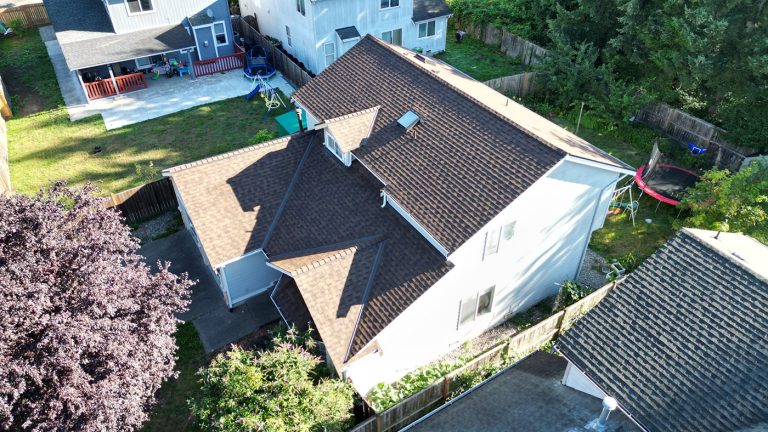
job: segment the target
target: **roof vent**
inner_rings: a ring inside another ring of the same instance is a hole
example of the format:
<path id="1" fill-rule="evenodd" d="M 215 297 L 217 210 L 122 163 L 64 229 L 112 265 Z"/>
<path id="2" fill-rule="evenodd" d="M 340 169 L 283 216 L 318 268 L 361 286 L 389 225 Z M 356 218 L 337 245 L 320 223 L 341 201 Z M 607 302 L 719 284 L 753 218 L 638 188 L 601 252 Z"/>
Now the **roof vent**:
<path id="1" fill-rule="evenodd" d="M 414 126 L 420 122 L 420 118 L 417 114 L 410 110 L 398 119 L 398 124 L 400 125 L 407 131 L 414 127 Z"/>

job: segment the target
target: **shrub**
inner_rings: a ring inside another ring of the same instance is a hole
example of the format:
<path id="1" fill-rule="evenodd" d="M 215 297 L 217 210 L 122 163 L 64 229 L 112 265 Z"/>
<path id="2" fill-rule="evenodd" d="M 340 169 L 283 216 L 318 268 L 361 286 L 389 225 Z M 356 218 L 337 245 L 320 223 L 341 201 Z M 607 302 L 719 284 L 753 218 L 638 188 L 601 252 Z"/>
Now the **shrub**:
<path id="1" fill-rule="evenodd" d="M 713 169 L 706 172 L 681 202 L 681 207 L 691 212 L 682 225 L 713 230 L 742 232 L 764 242 L 768 242 L 768 162 L 764 160 L 756 160 L 732 176 L 729 171 Z"/>
<path id="2" fill-rule="evenodd" d="M 153 161 L 149 161 L 146 166 L 139 164 L 135 164 L 135 169 L 137 176 L 145 182 L 151 182 L 158 179 L 160 176 L 160 172 L 158 168 L 154 166 Z"/>
<path id="3" fill-rule="evenodd" d="M 250 138 L 248 142 L 250 145 L 254 145 L 258 144 L 275 139 L 275 135 L 270 131 L 266 129 L 260 129 L 254 136 Z"/>
<path id="4" fill-rule="evenodd" d="M 257 352 L 235 348 L 228 352 L 217 356 L 209 366 L 198 372 L 202 384 L 201 393 L 190 401 L 192 411 L 206 429 L 229 431 L 255 430 L 297 432 L 324 431 L 343 431 L 351 426 L 354 390 L 348 383 L 325 377 L 326 373 L 322 360 L 316 355 L 317 345 L 308 333 L 302 334 L 291 330 L 275 337 L 273 349 Z"/>
<path id="5" fill-rule="evenodd" d="M 579 301 L 591 293 L 591 289 L 588 287 L 573 280 L 565 280 L 560 286 L 560 290 L 555 300 L 552 312 L 561 310 Z"/>
<path id="6" fill-rule="evenodd" d="M 442 378 L 442 377 L 465 364 L 465 360 L 461 359 L 455 362 L 439 362 L 418 369 L 405 375 L 398 381 L 394 383 L 379 383 L 370 391 L 366 398 L 377 412 L 383 411 L 411 395 L 423 389 Z"/>

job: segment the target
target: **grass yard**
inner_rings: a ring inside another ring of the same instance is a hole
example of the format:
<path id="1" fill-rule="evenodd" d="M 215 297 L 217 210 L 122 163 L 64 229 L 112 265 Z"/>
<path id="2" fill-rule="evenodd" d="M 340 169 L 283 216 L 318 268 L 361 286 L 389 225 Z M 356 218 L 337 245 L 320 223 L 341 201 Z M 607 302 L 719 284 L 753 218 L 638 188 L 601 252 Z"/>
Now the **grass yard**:
<path id="1" fill-rule="evenodd" d="M 174 336 L 178 347 L 176 365 L 175 370 L 179 372 L 178 378 L 170 380 L 164 383 L 157 394 L 158 403 L 150 415 L 150 420 L 143 426 L 143 431 L 148 432 L 172 431 L 183 432 L 200 430 L 197 426 L 187 404 L 187 400 L 197 393 L 200 387 L 195 374 L 199 369 L 207 364 L 208 360 L 201 342 L 192 323 L 188 322 L 180 325 Z"/>
<path id="2" fill-rule="evenodd" d="M 442 53 L 436 54 L 435 57 L 453 66 L 480 81 L 486 81 L 492 79 L 521 73 L 526 71 L 528 67 L 522 64 L 518 58 L 509 57 L 497 48 L 486 44 L 480 40 L 471 37 L 467 35 L 461 44 L 456 42 L 454 35 L 454 29 L 449 24 L 446 41 L 446 50 Z"/>
<path id="3" fill-rule="evenodd" d="M 266 109 L 261 102 L 246 103 L 242 97 L 193 108 L 163 117 L 107 132 L 100 115 L 71 123 L 62 101 L 51 63 L 37 31 L 31 31 L 22 36 L 0 40 L 0 74 L 5 78 L 18 114 L 8 121 L 11 180 L 14 191 L 31 195 L 54 180 L 63 179 L 72 185 L 81 185 L 88 181 L 93 182 L 106 194 L 137 186 L 159 178 L 161 169 L 244 147 L 254 143 L 253 138 L 262 128 L 276 133 L 275 121 L 265 117 Z M 91 152 L 97 145 L 103 149 L 99 154 Z M 272 111 L 273 116 L 282 114 L 286 109 Z"/>

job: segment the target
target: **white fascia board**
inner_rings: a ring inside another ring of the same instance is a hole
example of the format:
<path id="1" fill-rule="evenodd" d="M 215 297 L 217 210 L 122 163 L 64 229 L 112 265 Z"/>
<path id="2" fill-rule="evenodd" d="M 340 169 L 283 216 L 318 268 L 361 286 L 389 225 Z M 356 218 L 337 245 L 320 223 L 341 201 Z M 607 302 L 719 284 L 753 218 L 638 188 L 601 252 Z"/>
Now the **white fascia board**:
<path id="1" fill-rule="evenodd" d="M 269 267 L 274 269 L 287 276 L 292 277 L 292 273 L 280 267 L 274 265 L 268 261 L 265 261 L 265 264 Z"/>
<path id="2" fill-rule="evenodd" d="M 386 198 L 387 204 L 391 206 L 424 237 L 427 241 L 441 253 L 444 257 L 448 257 L 448 250 L 441 244 L 411 215 L 400 206 L 400 204 L 384 191 L 381 192 Z"/>
<path id="3" fill-rule="evenodd" d="M 635 171 L 629 169 L 603 163 L 574 156 L 570 155 L 566 155 L 565 160 L 575 163 L 596 168 L 608 171 L 619 173 L 625 175 L 635 175 Z"/>
<path id="4" fill-rule="evenodd" d="M 217 265 L 216 268 L 219 269 L 224 267 L 227 265 L 254 254 L 263 252 L 261 248 L 254 250 L 246 253 L 240 256 L 223 262 Z"/>

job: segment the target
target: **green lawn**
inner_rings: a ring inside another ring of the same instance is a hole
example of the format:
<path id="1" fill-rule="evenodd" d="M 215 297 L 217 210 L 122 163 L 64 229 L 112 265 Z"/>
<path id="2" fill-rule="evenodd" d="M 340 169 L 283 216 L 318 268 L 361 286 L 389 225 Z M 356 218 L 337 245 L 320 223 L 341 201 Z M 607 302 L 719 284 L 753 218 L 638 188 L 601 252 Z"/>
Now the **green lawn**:
<path id="1" fill-rule="evenodd" d="M 480 81 L 486 81 L 492 79 L 521 73 L 526 71 L 529 67 L 521 64 L 518 58 L 509 57 L 497 48 L 486 44 L 480 40 L 468 36 L 460 43 L 456 42 L 453 28 L 449 26 L 446 41 L 446 50 L 434 56 L 448 63 L 476 79 Z"/>
<path id="2" fill-rule="evenodd" d="M 193 324 L 190 321 L 179 326 L 174 336 L 178 347 L 176 365 L 175 370 L 179 372 L 178 378 L 170 380 L 164 383 L 157 394 L 158 403 L 150 415 L 150 421 L 143 426 L 144 432 L 165 431 L 173 430 L 177 432 L 194 431 L 199 430 L 196 425 L 192 414 L 187 404 L 187 400 L 193 396 L 199 389 L 200 385 L 195 374 L 199 369 L 207 364 L 208 360 Z"/>
<path id="3" fill-rule="evenodd" d="M 100 115 L 76 122 L 70 122 L 62 101 L 52 67 L 38 33 L 30 32 L 23 36 L 0 40 L 0 75 L 20 77 L 7 83 L 19 114 L 8 121 L 9 137 L 9 154 L 12 186 L 16 192 L 31 194 L 55 180 L 63 179 L 74 185 L 81 185 L 88 181 L 95 183 L 105 194 L 130 188 L 159 178 L 161 169 L 247 146 L 258 131 L 264 128 L 276 133 L 275 121 L 265 117 L 265 105 L 259 101 L 248 103 L 241 97 L 189 109 L 171 115 L 110 131 L 106 131 Z M 285 112 L 288 108 L 273 111 L 273 116 Z M 99 154 L 91 151 L 98 146 L 103 149 Z M 36 112 L 23 111 L 33 105 Z M 151 162 L 155 169 L 146 169 Z M 138 173 L 137 166 L 146 168 Z"/>

